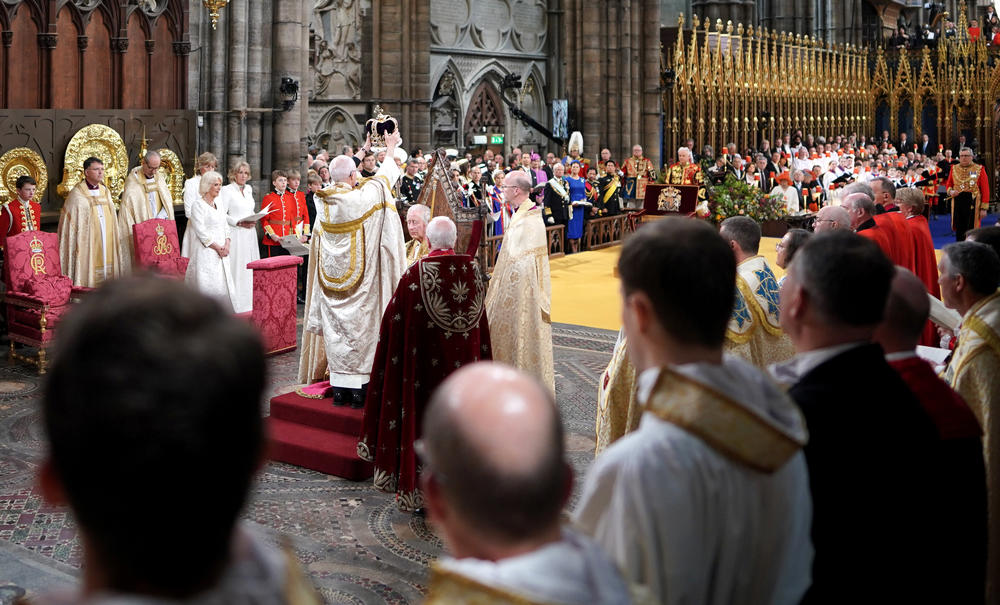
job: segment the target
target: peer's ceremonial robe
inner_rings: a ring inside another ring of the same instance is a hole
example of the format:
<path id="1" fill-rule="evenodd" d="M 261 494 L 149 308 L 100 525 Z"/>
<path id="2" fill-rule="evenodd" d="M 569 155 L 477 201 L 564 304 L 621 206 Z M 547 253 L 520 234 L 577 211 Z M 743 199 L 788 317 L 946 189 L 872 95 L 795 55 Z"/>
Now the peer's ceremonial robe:
<path id="1" fill-rule="evenodd" d="M 964 400 L 975 415 L 983 431 L 983 444 L 988 481 L 989 525 L 989 566 L 987 602 L 996 602 L 1000 597 L 1000 571 L 996 570 L 1000 562 L 1000 478 L 995 477 L 1000 470 L 1000 417 L 993 417 L 993 405 L 1000 405 L 1000 293 L 994 293 L 976 304 L 964 315 L 958 336 L 958 342 L 943 377 Z"/>
<path id="2" fill-rule="evenodd" d="M 721 364 L 695 363 L 645 371 L 639 378 L 640 396 L 646 406 L 639 427 L 597 456 L 586 477 L 580 501 L 573 515 L 575 525 L 597 540 L 631 582 L 646 585 L 660 604 L 694 603 L 714 605 L 797 603 L 808 587 L 813 551 L 808 537 L 812 511 L 803 446 L 807 439 L 807 428 L 797 407 L 767 376 L 740 359 L 727 355 Z"/>
<path id="3" fill-rule="evenodd" d="M 599 454 L 612 443 L 626 434 L 638 428 L 642 410 L 637 398 L 636 387 L 637 372 L 629 358 L 627 350 L 627 338 L 623 329 L 620 329 L 610 362 L 600 377 L 598 385 L 598 402 L 596 418 L 596 439 L 595 456 Z"/>
<path id="4" fill-rule="evenodd" d="M 774 274 L 763 256 L 755 256 L 741 262 L 737 267 L 737 284 L 733 311 L 727 327 L 724 346 L 726 350 L 745 359 L 763 370 L 769 365 L 792 357 L 794 350 L 791 342 L 780 327 L 779 314 L 779 286 Z"/>
<path id="5" fill-rule="evenodd" d="M 406 266 L 403 233 L 392 195 L 392 185 L 400 175 L 395 162 L 383 162 L 376 175 L 356 190 L 343 182 L 322 191 L 316 196 L 318 217 L 311 242 L 304 331 L 323 338 L 303 338 L 299 375 L 302 383 L 322 377 L 324 369 L 328 370 L 330 384 L 334 387 L 357 389 L 368 382 L 377 343 L 376 334 L 384 311 Z M 317 349 L 321 340 L 325 351 L 325 360 L 321 361 Z"/>
<path id="6" fill-rule="evenodd" d="M 530 201 L 524 201 L 517 210 L 504 234 L 501 248 L 488 289 L 486 300 L 486 310 L 489 320 L 494 359 L 506 363 L 535 376 L 554 393 L 554 376 L 551 319 L 551 289 L 546 231 L 541 216 L 541 209 Z"/>
<path id="7" fill-rule="evenodd" d="M 153 179 L 148 179 L 143 175 L 141 166 L 132 169 L 126 179 L 118 214 L 118 237 L 121 250 L 121 275 L 130 275 L 135 252 L 132 229 L 133 225 L 155 218 L 174 220 L 174 214 L 172 197 L 163 175 L 158 172 Z"/>
<path id="8" fill-rule="evenodd" d="M 357 449 L 359 457 L 374 463 L 374 485 L 381 490 L 396 494 L 399 508 L 408 512 L 423 507 L 423 499 L 418 487 L 419 460 L 413 450 L 414 441 L 420 438 L 424 410 L 435 388 L 453 372 L 465 364 L 491 359 L 490 332 L 484 308 L 485 285 L 477 263 L 468 255 L 455 255 L 438 250 L 406 269 L 383 316 L 364 410 L 362 434 Z"/>
<path id="9" fill-rule="evenodd" d="M 888 230 L 884 225 L 877 224 L 874 219 L 869 219 L 857 227 L 856 233 L 875 242 L 889 260 L 893 260 L 894 256 L 897 252 L 896 248 L 898 244 L 893 237 L 893 233 Z"/>
<path id="10" fill-rule="evenodd" d="M 63 271 L 77 286 L 96 287 L 105 281 L 119 277 L 121 264 L 121 252 L 118 241 L 117 214 L 109 189 L 101 182 L 95 190 L 89 189 L 86 180 L 81 180 L 70 192 L 61 211 L 58 229 L 60 262 Z"/>

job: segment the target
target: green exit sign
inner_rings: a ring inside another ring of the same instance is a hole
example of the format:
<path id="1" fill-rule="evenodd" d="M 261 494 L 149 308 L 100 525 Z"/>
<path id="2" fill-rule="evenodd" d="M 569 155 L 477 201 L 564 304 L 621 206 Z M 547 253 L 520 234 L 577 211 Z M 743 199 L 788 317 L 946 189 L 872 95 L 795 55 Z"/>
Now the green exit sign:
<path id="1" fill-rule="evenodd" d="M 491 145 L 502 145 L 504 142 L 504 134 L 491 134 L 489 140 Z"/>

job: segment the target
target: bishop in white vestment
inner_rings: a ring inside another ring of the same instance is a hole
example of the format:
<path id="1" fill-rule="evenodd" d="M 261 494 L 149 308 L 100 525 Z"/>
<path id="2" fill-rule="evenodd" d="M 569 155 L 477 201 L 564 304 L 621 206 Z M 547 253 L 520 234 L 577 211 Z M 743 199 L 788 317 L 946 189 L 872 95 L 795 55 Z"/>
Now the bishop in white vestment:
<path id="1" fill-rule="evenodd" d="M 161 159 L 157 152 L 149 151 L 144 158 L 141 165 L 131 170 L 126 180 L 118 213 L 118 233 L 122 264 L 121 275 L 130 275 L 135 254 L 132 227 L 136 224 L 152 219 L 174 219 L 173 200 L 165 179 L 159 170 Z"/>
<path id="2" fill-rule="evenodd" d="M 392 187 L 401 175 L 395 161 L 384 162 L 375 175 L 355 190 L 357 175 L 352 158 L 339 155 L 332 167 L 336 184 L 331 188 L 322 190 L 316 195 L 317 217 L 310 252 L 305 331 L 322 336 L 330 385 L 336 388 L 359 389 L 368 382 L 377 344 L 381 317 L 406 267 L 404 236 L 392 194 Z M 307 381 L 321 378 L 323 364 L 318 362 L 313 346 L 305 346 L 305 336 L 299 375 Z M 387 134 L 388 156 L 392 154 L 394 136 Z"/>

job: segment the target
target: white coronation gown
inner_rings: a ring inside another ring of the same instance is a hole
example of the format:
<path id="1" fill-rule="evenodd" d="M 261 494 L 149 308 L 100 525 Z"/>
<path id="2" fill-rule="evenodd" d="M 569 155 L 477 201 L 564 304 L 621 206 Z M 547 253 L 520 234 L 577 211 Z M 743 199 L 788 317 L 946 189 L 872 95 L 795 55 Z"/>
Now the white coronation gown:
<path id="1" fill-rule="evenodd" d="M 230 265 L 234 288 L 233 301 L 234 310 L 237 314 L 252 311 L 253 276 L 251 270 L 247 268 L 247 264 L 260 258 L 256 226 L 249 229 L 237 226 L 239 220 L 254 213 L 256 209 L 251 185 L 244 185 L 242 193 L 236 183 L 230 183 L 221 189 L 220 196 L 231 230 Z"/>
<path id="2" fill-rule="evenodd" d="M 189 227 L 192 231 L 191 255 L 185 278 L 185 282 L 204 294 L 220 301 L 225 307 L 232 308 L 233 303 L 232 294 L 234 290 L 230 268 L 230 256 L 220 257 L 217 251 L 209 247 L 214 243 L 224 246 L 231 231 L 224 212 L 219 206 L 211 207 L 202 198 L 191 205 L 192 212 L 189 221 Z"/>

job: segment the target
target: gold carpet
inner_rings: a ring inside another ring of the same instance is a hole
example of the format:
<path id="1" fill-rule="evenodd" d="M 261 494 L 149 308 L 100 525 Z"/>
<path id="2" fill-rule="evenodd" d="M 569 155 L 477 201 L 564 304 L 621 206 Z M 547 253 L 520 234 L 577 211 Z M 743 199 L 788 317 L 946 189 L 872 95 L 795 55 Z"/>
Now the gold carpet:
<path id="1" fill-rule="evenodd" d="M 562 323 L 617 331 L 620 327 L 621 304 L 618 281 L 614 273 L 620 251 L 620 245 L 602 250 L 582 252 L 550 261 L 552 296 L 552 321 Z M 764 256 L 779 279 L 785 274 L 775 263 L 775 247 L 780 238 L 761 238 L 760 254 Z"/>

